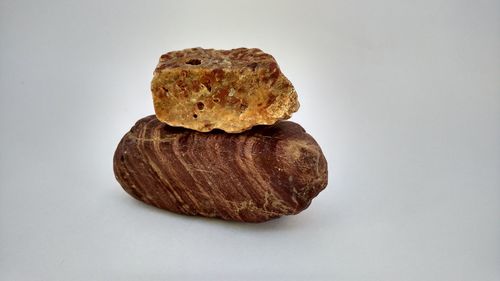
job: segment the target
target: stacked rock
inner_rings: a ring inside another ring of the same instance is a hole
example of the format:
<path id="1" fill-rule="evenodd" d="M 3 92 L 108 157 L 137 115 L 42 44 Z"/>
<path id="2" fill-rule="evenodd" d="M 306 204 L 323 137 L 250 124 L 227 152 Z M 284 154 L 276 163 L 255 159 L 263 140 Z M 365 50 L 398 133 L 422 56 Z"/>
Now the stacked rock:
<path id="1" fill-rule="evenodd" d="M 281 121 L 290 117 L 299 107 L 296 91 L 288 79 L 283 75 L 274 58 L 258 49 L 241 48 L 230 50 L 194 48 L 163 54 L 155 70 L 151 86 L 156 114 L 140 119 L 121 140 L 114 155 L 113 163 L 115 176 L 125 191 L 135 198 L 148 204 L 180 214 L 214 217 L 228 220 L 250 222 L 262 222 L 285 215 L 297 214 L 309 206 L 311 202 L 327 185 L 327 162 L 318 144 L 300 125 L 289 121 Z"/>

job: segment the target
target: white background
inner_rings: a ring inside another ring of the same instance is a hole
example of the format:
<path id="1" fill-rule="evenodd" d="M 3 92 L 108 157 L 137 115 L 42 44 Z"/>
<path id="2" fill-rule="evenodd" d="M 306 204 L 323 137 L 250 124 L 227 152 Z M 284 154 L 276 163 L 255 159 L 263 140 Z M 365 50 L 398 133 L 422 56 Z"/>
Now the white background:
<path id="1" fill-rule="evenodd" d="M 500 1 L 491 1 L 251 1 L 37 1 L 0 0 L 0 280 L 416 280 L 467 280 L 500 281 Z M 158 57 L 166 51 L 197 46 L 219 48 L 258 47 L 274 55 L 300 95 L 301 109 L 292 117 L 319 141 L 329 162 L 329 185 L 302 214 L 259 224 L 246 224 L 180 216 L 146 206 L 127 195 L 112 176 L 112 156 L 118 141 L 137 120 L 154 112 L 149 85 Z"/>

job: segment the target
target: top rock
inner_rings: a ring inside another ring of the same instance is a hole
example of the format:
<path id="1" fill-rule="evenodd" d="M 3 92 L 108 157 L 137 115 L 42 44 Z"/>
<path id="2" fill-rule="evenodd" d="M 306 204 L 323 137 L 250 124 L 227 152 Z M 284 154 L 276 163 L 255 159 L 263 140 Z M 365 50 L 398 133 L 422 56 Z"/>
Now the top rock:
<path id="1" fill-rule="evenodd" d="M 156 114 L 158 119 L 172 126 L 178 126 L 206 132 L 216 128 L 231 133 L 237 133 L 247 130 L 256 125 L 270 125 L 282 119 L 288 119 L 299 107 L 297 94 L 289 80 L 283 75 L 274 58 L 258 49 L 241 48 L 229 50 L 220 50 L 195 48 L 170 52 L 161 56 L 155 71 L 151 86 Z"/>

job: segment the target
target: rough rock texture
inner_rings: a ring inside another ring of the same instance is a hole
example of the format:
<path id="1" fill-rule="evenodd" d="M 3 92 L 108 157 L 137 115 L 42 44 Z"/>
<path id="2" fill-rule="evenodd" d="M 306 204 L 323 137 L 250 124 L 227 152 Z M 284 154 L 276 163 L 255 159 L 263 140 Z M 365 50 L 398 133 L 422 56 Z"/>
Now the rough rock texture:
<path id="1" fill-rule="evenodd" d="M 283 75 L 274 58 L 258 49 L 241 48 L 230 50 L 220 50 L 195 48 L 170 52 L 162 55 L 155 71 L 151 86 L 156 114 L 160 120 L 172 126 L 179 126 L 203 132 L 207 132 L 217 128 L 232 133 L 242 132 L 256 125 L 268 125 L 282 119 L 288 119 L 292 113 L 297 111 L 299 107 L 297 94 L 289 80 Z"/>
<path id="2" fill-rule="evenodd" d="M 114 170 L 117 180 L 128 193 L 137 199 L 160 208 L 182 214 L 222 218 L 226 220 L 253 222 L 260 222 L 285 215 L 297 214 L 308 207 L 314 197 L 327 186 L 327 162 L 318 144 L 300 125 L 284 120 L 271 126 L 257 126 L 250 130 L 240 134 L 228 134 L 218 130 L 208 133 L 202 133 L 187 129 L 170 126 L 161 122 L 154 116 L 148 116 L 138 121 L 132 129 L 121 139 L 114 156 Z"/>

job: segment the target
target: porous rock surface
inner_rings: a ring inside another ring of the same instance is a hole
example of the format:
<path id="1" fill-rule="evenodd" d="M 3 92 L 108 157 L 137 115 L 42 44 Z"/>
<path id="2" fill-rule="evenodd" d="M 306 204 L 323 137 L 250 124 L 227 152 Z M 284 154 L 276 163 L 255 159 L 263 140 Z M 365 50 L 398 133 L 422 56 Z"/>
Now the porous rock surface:
<path id="1" fill-rule="evenodd" d="M 230 133 L 236 133 L 244 131 L 256 125 L 268 125 L 273 124 L 279 120 L 287 119 L 300 108 L 296 91 L 289 80 L 282 73 L 275 59 L 270 55 L 258 49 L 241 48 L 229 50 L 220 50 L 195 48 L 178 51 L 173 51 L 162 55 L 155 70 L 151 86 L 156 116 L 162 121 L 172 126 L 178 126 L 192 129 L 202 132 L 207 132 L 217 128 Z"/>

